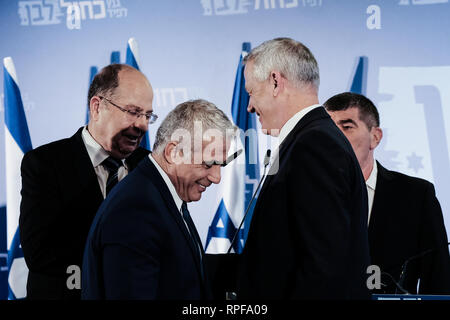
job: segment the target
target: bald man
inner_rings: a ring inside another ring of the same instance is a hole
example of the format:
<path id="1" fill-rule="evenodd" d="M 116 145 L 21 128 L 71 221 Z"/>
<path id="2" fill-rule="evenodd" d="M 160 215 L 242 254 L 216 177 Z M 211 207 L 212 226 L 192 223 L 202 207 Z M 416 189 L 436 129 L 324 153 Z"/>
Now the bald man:
<path id="1" fill-rule="evenodd" d="M 112 188 L 132 170 L 150 152 L 139 147 L 140 142 L 148 128 L 148 125 L 156 120 L 152 107 L 153 91 L 150 83 L 142 73 L 128 65 L 114 64 L 104 68 L 95 76 L 90 87 L 88 96 L 90 120 L 87 126 L 80 128 L 72 137 L 44 145 L 27 153 L 22 160 L 22 199 L 19 223 L 21 242 L 25 260 L 29 269 L 27 284 L 27 299 L 80 299 L 80 289 L 76 281 L 71 283 L 68 278 L 74 270 L 81 267 L 84 248 L 89 228 L 97 210 Z"/>

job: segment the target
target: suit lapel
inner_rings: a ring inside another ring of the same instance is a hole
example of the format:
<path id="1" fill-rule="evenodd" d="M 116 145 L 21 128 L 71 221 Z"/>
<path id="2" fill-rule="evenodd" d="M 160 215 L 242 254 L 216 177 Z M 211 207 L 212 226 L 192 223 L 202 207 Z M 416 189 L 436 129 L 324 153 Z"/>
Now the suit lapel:
<path id="1" fill-rule="evenodd" d="M 177 208 L 174 200 L 164 180 L 152 162 L 147 157 L 141 161 L 139 165 L 147 176 L 156 186 L 167 207 L 169 213 L 176 223 L 185 238 L 185 239 L 188 244 L 195 261 L 196 265 L 199 275 L 201 275 L 200 262 L 198 258 L 198 248 L 194 247 L 191 237 L 183 220 L 179 208 Z M 194 238 L 195 236 L 201 245 L 201 242 L 198 234 L 196 230 L 194 230 Z M 202 252 L 203 255 L 203 249 L 200 245 Z M 203 278 L 200 276 L 201 280 Z"/>
<path id="2" fill-rule="evenodd" d="M 73 169 L 76 173 L 77 181 L 73 181 L 73 185 L 80 190 L 84 190 L 83 194 L 86 194 L 93 201 L 99 204 L 104 200 L 99 184 L 97 176 L 82 137 L 82 131 L 84 127 L 81 127 L 70 139 L 71 144 L 70 149 Z M 126 160 L 130 173 L 137 165 L 149 152 L 148 150 L 141 148 L 137 148 Z"/>
<path id="3" fill-rule="evenodd" d="M 377 170 L 377 179 L 375 191 L 370 218 L 368 233 L 369 235 L 369 243 L 370 247 L 374 247 L 374 243 L 376 243 L 378 234 L 376 234 L 375 230 L 384 230 L 384 228 L 379 229 L 376 225 L 382 224 L 386 218 L 385 213 L 390 211 L 388 207 L 390 202 L 389 202 L 391 191 L 390 184 L 393 178 L 392 174 L 386 169 L 382 166 L 376 160 Z M 383 199 L 383 201 L 379 201 L 378 199 Z"/>
<path id="4" fill-rule="evenodd" d="M 83 197 L 87 197 L 82 201 L 90 201 L 99 205 L 103 201 L 103 197 L 96 174 L 81 135 L 83 127 L 78 130 L 76 134 L 70 138 L 71 144 L 70 150 L 72 153 L 70 157 L 72 160 L 72 167 L 75 171 L 75 180 L 71 182 L 74 188 L 78 189 L 83 195 Z"/>

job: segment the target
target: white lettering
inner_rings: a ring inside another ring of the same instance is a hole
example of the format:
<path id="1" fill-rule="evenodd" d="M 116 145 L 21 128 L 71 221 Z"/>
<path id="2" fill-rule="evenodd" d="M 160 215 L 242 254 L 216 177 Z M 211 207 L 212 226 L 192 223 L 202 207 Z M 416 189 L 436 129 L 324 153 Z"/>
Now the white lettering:
<path id="1" fill-rule="evenodd" d="M 377 289 L 381 289 L 381 271 L 378 265 L 370 265 L 369 267 L 368 265 L 366 272 L 367 274 L 371 274 L 368 278 L 366 282 L 367 288 L 370 290 Z"/>
<path id="2" fill-rule="evenodd" d="M 381 29 L 381 10 L 379 6 L 375 5 L 371 5 L 367 8 L 366 13 L 371 15 L 367 18 L 366 24 L 368 29 L 371 30 L 377 29 Z"/>
<path id="3" fill-rule="evenodd" d="M 71 30 L 76 29 L 80 29 L 81 27 L 81 16 L 80 7 L 77 5 L 69 5 L 67 9 L 67 13 L 66 24 L 68 29 Z"/>
<path id="4" fill-rule="evenodd" d="M 67 269 L 66 273 L 71 275 L 67 278 L 66 284 L 68 289 L 70 290 L 77 289 L 81 289 L 81 271 L 79 266 L 75 265 L 70 265 Z"/>

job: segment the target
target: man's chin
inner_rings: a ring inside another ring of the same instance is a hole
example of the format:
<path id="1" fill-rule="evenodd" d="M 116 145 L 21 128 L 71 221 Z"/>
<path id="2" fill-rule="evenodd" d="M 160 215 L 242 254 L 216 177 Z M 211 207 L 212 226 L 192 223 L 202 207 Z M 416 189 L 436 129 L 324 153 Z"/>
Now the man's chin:
<path id="1" fill-rule="evenodd" d="M 192 195 L 189 200 L 192 202 L 193 200 L 193 202 L 198 201 L 201 199 L 201 193 L 197 193 L 199 194 L 195 193 L 197 194 Z"/>
<path id="2" fill-rule="evenodd" d="M 278 137 L 280 133 L 280 130 L 278 129 L 270 129 L 262 128 L 262 133 L 266 135 L 269 135 L 273 137 Z"/>
<path id="3" fill-rule="evenodd" d="M 130 145 L 120 147 L 119 150 L 113 151 L 112 154 L 114 157 L 125 158 L 126 158 L 138 148 L 139 144 L 134 145 L 136 146 L 128 146 Z"/>

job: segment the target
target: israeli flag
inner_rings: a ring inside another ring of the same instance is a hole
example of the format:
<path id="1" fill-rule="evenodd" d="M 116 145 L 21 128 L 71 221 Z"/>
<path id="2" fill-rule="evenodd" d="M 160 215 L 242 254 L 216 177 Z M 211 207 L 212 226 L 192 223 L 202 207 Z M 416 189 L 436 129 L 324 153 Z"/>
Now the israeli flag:
<path id="1" fill-rule="evenodd" d="M 9 294 L 8 298 L 11 300 L 25 298 L 26 296 L 26 285 L 28 273 L 28 269 L 25 262 L 21 246 L 18 226 L 20 211 L 21 193 L 21 176 L 20 167 L 22 159 L 25 153 L 32 149 L 31 141 L 26 120 L 15 68 L 11 57 L 4 58 L 4 92 L 5 114 L 5 145 L 6 167 L 6 185 L 7 207 L 7 232 L 8 266 L 9 272 L 8 276 Z"/>
<path id="2" fill-rule="evenodd" d="M 249 96 L 245 89 L 244 68 L 242 61 L 250 50 L 250 43 L 244 42 L 242 48 L 242 52 L 237 70 L 236 76 L 231 110 L 233 121 L 241 130 L 241 134 L 231 147 L 231 150 L 245 149 L 245 157 L 241 156 L 226 166 L 223 170 L 223 181 L 220 186 L 222 194 L 222 197 L 215 215 L 209 228 L 206 243 L 206 253 L 226 253 L 230 246 L 233 237 L 244 215 L 246 209 L 257 186 L 259 180 L 260 170 L 258 155 L 258 138 L 256 123 L 255 114 L 246 112 L 249 100 Z M 241 253 L 243 249 L 253 211 L 253 207 L 250 209 L 242 228 L 239 233 L 231 252 Z M 253 201 L 253 206 L 257 202 Z"/>
<path id="3" fill-rule="evenodd" d="M 140 65 L 139 56 L 139 51 L 137 42 L 135 38 L 130 38 L 128 41 L 126 56 L 126 64 L 130 65 L 138 70 L 140 70 L 139 65 Z M 142 140 L 140 146 L 148 150 L 151 150 L 150 141 L 149 136 L 147 131 L 145 135 Z"/>

